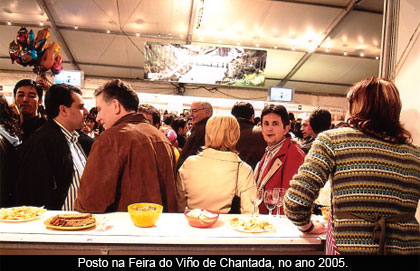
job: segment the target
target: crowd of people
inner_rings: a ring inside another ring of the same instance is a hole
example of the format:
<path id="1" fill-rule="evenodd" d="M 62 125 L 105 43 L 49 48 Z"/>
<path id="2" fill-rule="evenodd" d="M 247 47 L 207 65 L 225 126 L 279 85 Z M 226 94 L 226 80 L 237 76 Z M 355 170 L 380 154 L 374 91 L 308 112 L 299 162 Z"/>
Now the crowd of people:
<path id="1" fill-rule="evenodd" d="M 130 85 L 118 79 L 110 80 L 95 91 L 96 107 L 87 112 L 79 88 L 64 84 L 53 85 L 45 93 L 34 81 L 25 79 L 18 82 L 14 89 L 14 104 L 9 105 L 4 97 L 0 96 L 1 207 L 21 205 L 44 206 L 48 209 L 98 213 L 126 211 L 129 204 L 136 202 L 152 202 L 162 204 L 165 212 L 182 212 L 187 208 L 202 208 L 224 213 L 252 213 L 251 195 L 255 190 L 287 189 L 284 208 L 279 209 L 305 234 L 328 234 L 327 253 L 358 254 L 420 254 L 419 225 L 414 216 L 420 196 L 420 148 L 411 143 L 411 136 L 400 123 L 401 102 L 397 88 L 391 81 L 372 77 L 358 82 L 348 92 L 347 99 L 349 107 L 348 120 L 333 129 L 330 113 L 322 108 L 312 112 L 307 119 L 297 120 L 281 104 L 267 104 L 258 119 L 251 103 L 240 101 L 232 107 L 230 116 L 213 116 L 213 107 L 209 102 L 197 101 L 192 103 L 188 115 L 161 114 L 153 105 L 141 104 L 137 95 Z M 328 195 L 331 199 L 331 213 L 328 228 L 318 221 L 311 221 L 314 205 L 322 188 L 329 184 Z M 268 214 L 266 206 L 260 203 L 258 212 Z M 239 197 L 239 206 L 237 211 L 234 203 Z M 42 112 L 42 101 L 46 108 Z"/>

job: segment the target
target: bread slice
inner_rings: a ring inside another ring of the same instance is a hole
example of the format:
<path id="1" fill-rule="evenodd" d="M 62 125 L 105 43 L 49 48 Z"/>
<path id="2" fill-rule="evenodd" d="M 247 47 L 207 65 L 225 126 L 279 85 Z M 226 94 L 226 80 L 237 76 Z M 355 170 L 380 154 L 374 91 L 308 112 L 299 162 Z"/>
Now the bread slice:
<path id="1" fill-rule="evenodd" d="M 89 213 L 82 213 L 80 214 L 76 213 L 72 213 L 70 214 L 62 214 L 54 216 L 50 221 L 50 224 L 54 226 L 69 227 L 80 227 L 88 225 L 95 223 L 95 218 Z"/>
<path id="2" fill-rule="evenodd" d="M 57 215 L 58 218 L 67 219 L 65 220 L 80 219 L 84 219 L 88 218 L 92 216 L 92 214 L 88 213 L 70 213 L 66 214 L 61 214 Z"/>

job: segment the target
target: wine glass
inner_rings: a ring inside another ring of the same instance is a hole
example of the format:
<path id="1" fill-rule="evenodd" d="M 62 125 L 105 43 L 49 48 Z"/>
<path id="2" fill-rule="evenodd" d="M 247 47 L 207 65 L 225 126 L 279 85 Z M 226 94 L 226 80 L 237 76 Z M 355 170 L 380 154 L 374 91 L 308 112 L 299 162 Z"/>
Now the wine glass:
<path id="1" fill-rule="evenodd" d="M 277 217 L 280 217 L 280 208 L 283 204 L 283 201 L 286 190 L 283 188 L 274 188 L 273 190 L 274 196 L 277 200 Z"/>
<path id="2" fill-rule="evenodd" d="M 257 213 L 257 210 L 260 203 L 262 202 L 263 198 L 263 190 L 259 189 L 258 190 L 255 186 L 254 188 L 252 188 L 250 195 L 250 200 L 254 207 L 253 213 L 253 217 L 256 217 Z"/>
<path id="3" fill-rule="evenodd" d="M 264 193 L 264 201 L 265 205 L 269 211 L 269 216 L 272 217 L 272 210 L 276 207 L 277 203 L 277 202 L 274 196 L 273 190 L 266 190 Z"/>

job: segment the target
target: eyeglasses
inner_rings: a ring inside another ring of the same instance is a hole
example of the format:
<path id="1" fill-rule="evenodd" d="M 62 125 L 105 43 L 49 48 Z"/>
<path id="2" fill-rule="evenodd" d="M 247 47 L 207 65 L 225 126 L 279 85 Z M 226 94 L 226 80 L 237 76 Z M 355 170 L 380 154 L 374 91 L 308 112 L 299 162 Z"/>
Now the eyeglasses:
<path id="1" fill-rule="evenodd" d="M 206 108 L 203 108 L 199 109 L 193 109 L 192 108 L 191 113 L 196 113 L 201 110 L 208 109 Z"/>

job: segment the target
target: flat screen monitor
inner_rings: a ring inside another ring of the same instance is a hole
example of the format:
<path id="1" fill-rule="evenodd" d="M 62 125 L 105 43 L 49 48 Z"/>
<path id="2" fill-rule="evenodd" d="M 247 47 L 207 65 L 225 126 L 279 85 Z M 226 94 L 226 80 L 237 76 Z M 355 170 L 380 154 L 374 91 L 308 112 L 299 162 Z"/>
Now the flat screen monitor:
<path id="1" fill-rule="evenodd" d="M 293 102 L 294 90 L 293 88 L 288 88 L 278 87 L 274 86 L 276 87 L 270 87 L 269 92 L 269 101 L 288 102 Z"/>
<path id="2" fill-rule="evenodd" d="M 248 49 L 240 47 L 228 47 L 206 46 L 175 44 L 166 44 L 151 42 L 145 43 L 145 64 L 144 68 L 145 74 L 144 79 L 154 81 L 164 81 L 184 83 L 209 84 L 215 84 L 237 86 L 264 86 L 265 79 L 264 72 L 266 64 L 267 50 L 262 50 Z"/>
<path id="3" fill-rule="evenodd" d="M 63 83 L 72 85 L 78 87 L 82 87 L 83 81 L 83 71 L 75 70 L 64 70 L 59 73 L 60 74 L 55 75 L 54 79 L 54 83 L 57 84 Z"/>

